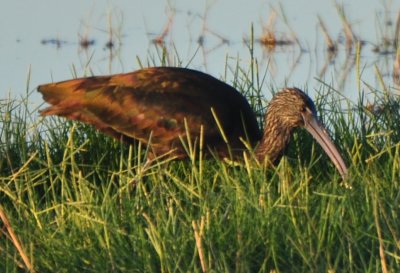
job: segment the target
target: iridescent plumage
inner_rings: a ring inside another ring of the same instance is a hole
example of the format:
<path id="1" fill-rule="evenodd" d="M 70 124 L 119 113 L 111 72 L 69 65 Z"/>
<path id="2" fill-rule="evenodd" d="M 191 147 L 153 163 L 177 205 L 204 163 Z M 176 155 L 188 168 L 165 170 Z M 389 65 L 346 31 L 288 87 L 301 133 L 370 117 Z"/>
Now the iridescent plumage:
<path id="1" fill-rule="evenodd" d="M 244 141 L 255 147 L 255 154 L 259 161 L 277 162 L 288 143 L 293 129 L 297 127 L 305 127 L 321 145 L 343 176 L 348 171 L 340 155 L 325 130 L 316 119 L 314 103 L 306 94 L 297 88 L 287 88 L 277 93 L 270 103 L 265 119 L 265 131 L 261 132 L 251 107 L 245 98 L 234 88 L 207 74 L 189 69 L 165 67 L 153 67 L 129 73 L 109 76 L 90 77 L 43 85 L 38 87 L 44 98 L 51 106 L 41 111 L 42 116 L 57 115 L 91 124 L 101 131 L 118 139 L 129 142 L 135 139 L 150 145 L 154 157 L 168 153 L 179 158 L 186 157 L 187 153 L 182 145 L 182 139 L 186 139 L 187 128 L 192 139 L 200 137 L 201 127 L 203 127 L 204 144 L 209 148 L 204 151 L 217 154 L 221 157 L 241 156 L 245 148 Z M 216 117 L 229 143 L 230 150 L 222 137 Z"/>

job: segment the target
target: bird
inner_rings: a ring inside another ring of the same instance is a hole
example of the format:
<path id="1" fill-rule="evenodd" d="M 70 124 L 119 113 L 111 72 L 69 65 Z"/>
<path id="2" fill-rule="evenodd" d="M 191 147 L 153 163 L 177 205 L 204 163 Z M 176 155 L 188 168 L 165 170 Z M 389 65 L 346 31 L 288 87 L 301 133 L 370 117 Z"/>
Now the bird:
<path id="1" fill-rule="evenodd" d="M 208 74 L 187 68 L 167 67 L 150 67 L 131 72 L 104 76 L 93 76 L 40 85 L 37 89 L 50 106 L 40 111 L 41 116 L 56 115 L 92 125 L 105 134 L 128 143 L 139 141 L 151 147 L 149 157 L 156 157 L 166 154 L 177 159 L 181 159 L 189 156 L 182 141 L 188 137 L 199 139 L 201 134 L 205 149 L 205 153 L 215 155 L 220 158 L 236 158 L 242 156 L 244 151 L 251 147 L 258 162 L 272 164 L 277 164 L 283 155 L 295 128 L 301 127 L 306 129 L 322 147 L 342 177 L 346 177 L 348 171 L 343 159 L 330 137 L 327 131 L 318 118 L 315 106 L 311 98 L 299 88 L 285 88 L 275 94 L 269 103 L 264 119 L 264 131 L 260 130 L 255 113 L 245 97 L 235 88 Z"/>

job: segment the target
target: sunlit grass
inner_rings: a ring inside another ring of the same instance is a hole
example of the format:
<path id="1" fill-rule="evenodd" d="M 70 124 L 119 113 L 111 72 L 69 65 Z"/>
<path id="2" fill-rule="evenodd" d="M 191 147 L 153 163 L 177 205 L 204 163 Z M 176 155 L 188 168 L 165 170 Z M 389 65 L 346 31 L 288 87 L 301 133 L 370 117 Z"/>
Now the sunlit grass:
<path id="1" fill-rule="evenodd" d="M 18 250 L 7 229 L 2 229 L 3 235 L 0 239 L 0 264 L 3 272 L 13 272 L 27 268 L 21 253 L 25 254 L 36 272 L 274 272 L 376 272 L 386 268 L 392 272 L 400 270 L 400 205 L 399 148 L 400 136 L 398 116 L 400 107 L 398 98 L 377 90 L 369 90 L 375 94 L 375 105 L 366 105 L 361 96 L 359 102 L 350 102 L 327 85 L 322 85 L 315 99 L 320 114 L 351 168 L 347 183 L 352 189 L 343 187 L 338 173 L 309 135 L 298 129 L 285 157 L 275 168 L 264 169 L 249 161 L 234 167 L 224 162 L 203 158 L 198 149 L 188 146 L 190 157 L 187 161 L 172 161 L 166 158 L 146 163 L 146 148 L 139 144 L 127 146 L 103 135 L 90 127 L 56 118 L 32 119 L 26 103 L 29 97 L 22 101 L 12 99 L 0 101 L 0 195 L 2 207 L 10 222 L 11 227 L 21 243 L 22 251 Z M 250 70 L 236 67 L 234 85 L 246 95 L 259 113 L 263 111 L 263 100 L 260 96 L 263 78 L 254 60 Z"/>

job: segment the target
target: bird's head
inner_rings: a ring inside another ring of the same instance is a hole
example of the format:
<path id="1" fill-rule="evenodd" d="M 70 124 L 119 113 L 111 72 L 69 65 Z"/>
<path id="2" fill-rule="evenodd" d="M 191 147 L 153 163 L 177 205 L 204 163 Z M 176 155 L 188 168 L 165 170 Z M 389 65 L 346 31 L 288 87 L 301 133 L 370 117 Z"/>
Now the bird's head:
<path id="1" fill-rule="evenodd" d="M 286 88 L 279 92 L 278 92 L 270 102 L 266 116 L 266 133 L 268 134 L 272 130 L 279 134 L 289 134 L 295 127 L 303 127 L 308 131 L 321 146 L 330 158 L 343 177 L 345 177 L 347 173 L 347 168 L 343 160 L 336 147 L 332 141 L 327 131 L 317 117 L 315 106 L 311 98 L 298 88 Z"/>
<path id="2" fill-rule="evenodd" d="M 303 127 L 306 123 L 309 118 L 312 117 L 316 118 L 316 111 L 315 106 L 312 100 L 304 92 L 297 88 L 286 88 L 276 94 L 271 101 L 268 108 L 267 116 L 274 119 L 279 123 L 286 128 L 292 129 L 298 127 Z"/>

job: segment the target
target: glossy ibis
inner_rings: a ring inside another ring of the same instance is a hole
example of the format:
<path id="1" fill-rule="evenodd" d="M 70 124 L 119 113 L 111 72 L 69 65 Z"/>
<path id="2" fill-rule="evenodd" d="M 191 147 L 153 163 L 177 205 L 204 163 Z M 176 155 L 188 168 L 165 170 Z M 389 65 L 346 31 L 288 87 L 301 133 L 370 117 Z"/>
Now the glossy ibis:
<path id="1" fill-rule="evenodd" d="M 305 93 L 296 88 L 286 88 L 276 94 L 269 104 L 265 119 L 264 132 L 260 131 L 255 115 L 246 99 L 236 89 L 213 77 L 204 73 L 188 69 L 167 67 L 154 67 L 123 74 L 82 78 L 38 86 L 44 98 L 51 106 L 41 111 L 42 116 L 57 115 L 91 124 L 101 131 L 118 139 L 130 142 L 134 139 L 150 145 L 153 156 L 162 155 L 169 152 L 177 158 L 187 157 L 187 153 L 182 145 L 181 138 L 185 138 L 188 127 L 191 138 L 200 136 L 202 126 L 204 143 L 208 148 L 206 152 L 214 153 L 220 157 L 241 156 L 246 148 L 243 141 L 254 147 L 255 156 L 261 162 L 277 163 L 284 151 L 294 128 L 303 126 L 318 141 L 343 177 L 347 174 L 347 169 L 341 156 L 324 128 L 317 119 L 314 103 Z M 221 136 L 221 128 L 226 138 Z M 229 148 L 225 141 L 229 143 Z"/>

